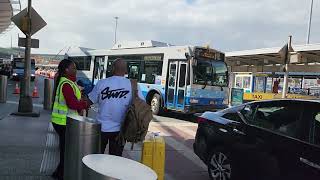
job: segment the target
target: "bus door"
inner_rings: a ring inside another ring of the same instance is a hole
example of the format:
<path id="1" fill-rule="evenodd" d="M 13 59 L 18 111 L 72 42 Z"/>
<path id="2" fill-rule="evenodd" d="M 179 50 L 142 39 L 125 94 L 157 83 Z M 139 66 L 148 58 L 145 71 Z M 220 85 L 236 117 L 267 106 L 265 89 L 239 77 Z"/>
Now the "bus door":
<path id="1" fill-rule="evenodd" d="M 170 61 L 169 63 L 168 80 L 167 95 L 166 93 L 167 99 L 167 108 L 169 109 L 173 109 L 181 111 L 183 111 L 185 106 L 186 83 L 187 81 L 186 76 L 187 78 L 187 63 L 182 61 Z"/>
<path id="2" fill-rule="evenodd" d="M 96 81 L 104 78 L 104 70 L 105 72 L 104 68 L 105 58 L 104 56 L 98 56 L 94 59 L 93 76 L 92 83 L 95 84 L 94 82 Z"/>

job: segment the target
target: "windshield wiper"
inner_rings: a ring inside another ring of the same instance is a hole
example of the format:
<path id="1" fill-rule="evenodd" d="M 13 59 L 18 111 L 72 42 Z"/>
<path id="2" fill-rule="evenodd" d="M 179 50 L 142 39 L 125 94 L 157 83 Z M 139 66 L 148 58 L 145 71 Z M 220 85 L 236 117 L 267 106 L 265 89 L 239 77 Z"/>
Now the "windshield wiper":
<path id="1" fill-rule="evenodd" d="M 201 76 L 204 80 L 204 87 L 203 85 L 202 89 L 205 89 L 207 85 L 208 81 L 206 76 L 202 74 L 197 71 L 194 71 Z"/>

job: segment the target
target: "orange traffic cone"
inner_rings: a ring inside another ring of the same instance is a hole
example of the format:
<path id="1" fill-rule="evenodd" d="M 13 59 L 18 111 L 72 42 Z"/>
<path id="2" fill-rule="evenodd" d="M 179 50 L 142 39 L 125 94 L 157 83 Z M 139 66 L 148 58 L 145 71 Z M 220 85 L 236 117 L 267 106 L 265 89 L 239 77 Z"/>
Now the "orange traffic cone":
<path id="1" fill-rule="evenodd" d="M 18 83 L 16 83 L 15 89 L 13 93 L 14 94 L 20 94 L 20 89 Z"/>
<path id="2" fill-rule="evenodd" d="M 32 98 L 39 98 L 39 94 L 37 88 L 37 86 L 34 86 L 34 89 L 32 94 Z"/>

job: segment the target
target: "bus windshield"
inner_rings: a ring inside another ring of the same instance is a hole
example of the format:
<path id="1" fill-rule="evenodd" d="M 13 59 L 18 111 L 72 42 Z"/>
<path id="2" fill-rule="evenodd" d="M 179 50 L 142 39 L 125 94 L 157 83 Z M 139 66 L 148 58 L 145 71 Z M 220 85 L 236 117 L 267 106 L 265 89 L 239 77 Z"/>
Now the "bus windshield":
<path id="1" fill-rule="evenodd" d="M 197 65 L 193 66 L 193 74 L 194 72 L 193 78 L 193 82 L 194 84 L 207 85 L 216 86 L 227 87 L 228 85 L 228 79 L 227 75 L 228 73 L 226 64 L 222 61 L 218 61 L 214 60 L 212 61 L 202 60 L 198 60 Z"/>

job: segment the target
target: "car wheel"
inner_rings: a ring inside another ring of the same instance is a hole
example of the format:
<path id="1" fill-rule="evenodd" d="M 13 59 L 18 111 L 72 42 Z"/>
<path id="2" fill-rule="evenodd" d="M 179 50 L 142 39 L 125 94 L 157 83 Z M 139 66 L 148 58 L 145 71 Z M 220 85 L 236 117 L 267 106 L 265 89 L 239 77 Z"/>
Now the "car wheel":
<path id="1" fill-rule="evenodd" d="M 214 151 L 209 155 L 207 163 L 209 176 L 211 180 L 231 180 L 232 174 L 232 168 L 231 161 L 229 153 L 228 153 L 223 150 L 217 150 L 215 151 Z"/>
<path id="2" fill-rule="evenodd" d="M 158 94 L 154 94 L 150 103 L 151 107 L 151 109 L 154 115 L 158 115 L 160 112 L 160 101 L 161 103 L 160 95 Z"/>

